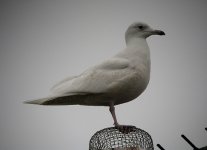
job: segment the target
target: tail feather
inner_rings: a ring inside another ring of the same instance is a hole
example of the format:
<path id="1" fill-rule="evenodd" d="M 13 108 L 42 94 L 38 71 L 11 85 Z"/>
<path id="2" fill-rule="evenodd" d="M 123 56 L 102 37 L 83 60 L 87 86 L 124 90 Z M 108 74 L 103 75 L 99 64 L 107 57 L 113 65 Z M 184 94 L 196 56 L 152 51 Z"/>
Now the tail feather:
<path id="1" fill-rule="evenodd" d="M 105 100 L 106 98 L 100 94 L 84 94 L 82 93 L 78 95 L 68 95 L 52 97 L 48 97 L 40 99 L 28 101 L 23 102 L 26 104 L 30 104 L 45 105 L 82 105 L 99 106 L 108 106 L 109 104 L 109 102 Z"/>
<path id="2" fill-rule="evenodd" d="M 28 104 L 44 105 L 75 105 L 81 103 L 81 101 L 84 99 L 79 97 L 80 96 L 76 96 L 72 95 L 74 96 L 65 96 L 53 97 L 49 97 L 33 100 L 26 101 L 23 103 Z"/>
<path id="3" fill-rule="evenodd" d="M 44 98 L 33 100 L 24 101 L 25 104 L 33 104 L 42 105 L 46 102 L 50 100 L 54 99 L 54 97 L 46 97 L 48 98 Z"/>

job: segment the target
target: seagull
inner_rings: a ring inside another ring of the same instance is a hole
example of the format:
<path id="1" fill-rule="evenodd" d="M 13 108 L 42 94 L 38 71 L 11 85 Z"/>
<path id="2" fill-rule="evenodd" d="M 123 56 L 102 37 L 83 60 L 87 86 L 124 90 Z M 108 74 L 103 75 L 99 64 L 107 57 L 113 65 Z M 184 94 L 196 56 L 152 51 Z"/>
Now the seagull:
<path id="1" fill-rule="evenodd" d="M 24 102 L 29 104 L 48 105 L 75 105 L 98 106 L 108 106 L 114 122 L 115 128 L 120 126 L 117 120 L 115 112 L 115 105 L 117 105 L 131 101 L 138 97 L 146 88 L 149 82 L 150 76 L 150 51 L 146 39 L 147 38 L 152 35 L 166 35 L 163 31 L 154 29 L 149 26 L 145 23 L 139 22 L 135 22 L 128 27 L 125 33 L 126 48 L 121 51 L 117 54 L 105 61 L 88 69 L 79 75 L 69 77 L 56 84 L 51 90 L 51 95 L 45 98 L 34 100 Z"/>

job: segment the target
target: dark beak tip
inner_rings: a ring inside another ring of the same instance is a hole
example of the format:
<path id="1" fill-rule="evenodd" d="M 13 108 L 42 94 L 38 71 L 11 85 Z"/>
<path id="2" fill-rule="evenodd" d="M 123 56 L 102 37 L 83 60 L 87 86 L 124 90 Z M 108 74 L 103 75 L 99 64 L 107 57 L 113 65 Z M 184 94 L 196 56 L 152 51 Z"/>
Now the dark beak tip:
<path id="1" fill-rule="evenodd" d="M 161 30 L 154 30 L 153 33 L 155 35 L 162 35 L 160 36 L 164 35 L 166 35 L 164 34 L 166 33 Z"/>
<path id="2" fill-rule="evenodd" d="M 161 31 L 160 30 L 159 35 L 165 35 L 165 32 Z"/>

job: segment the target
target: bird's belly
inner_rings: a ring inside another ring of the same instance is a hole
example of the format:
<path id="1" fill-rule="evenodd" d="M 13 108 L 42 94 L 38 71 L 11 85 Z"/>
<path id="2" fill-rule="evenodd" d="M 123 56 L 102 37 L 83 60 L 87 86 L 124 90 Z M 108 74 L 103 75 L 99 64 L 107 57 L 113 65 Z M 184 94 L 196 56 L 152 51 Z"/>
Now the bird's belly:
<path id="1" fill-rule="evenodd" d="M 115 104 L 116 105 L 128 102 L 135 99 L 136 98 L 145 90 L 148 84 L 149 80 L 149 75 L 141 75 L 137 73 L 133 76 L 129 78 L 131 79 L 120 87 L 116 89 L 118 90 L 113 94 L 115 96 L 112 98 Z"/>

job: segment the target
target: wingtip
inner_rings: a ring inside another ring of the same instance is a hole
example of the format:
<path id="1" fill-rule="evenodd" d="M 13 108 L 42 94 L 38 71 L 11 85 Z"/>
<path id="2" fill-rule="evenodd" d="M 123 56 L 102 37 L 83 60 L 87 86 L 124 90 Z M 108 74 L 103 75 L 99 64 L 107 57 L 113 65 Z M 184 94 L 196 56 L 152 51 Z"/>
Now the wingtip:
<path id="1" fill-rule="evenodd" d="M 35 100 L 33 101 L 24 101 L 23 104 L 40 104 L 36 102 L 35 101 Z"/>
<path id="2" fill-rule="evenodd" d="M 42 105 L 44 101 L 48 100 L 46 99 L 39 99 L 35 100 L 30 100 L 22 102 L 25 104 L 31 104 Z"/>
<path id="3" fill-rule="evenodd" d="M 30 104 L 29 101 L 24 101 L 21 103 L 26 104 Z"/>
<path id="4" fill-rule="evenodd" d="M 40 105 L 44 105 L 45 102 L 54 98 L 55 97 L 45 97 L 47 98 L 43 98 L 34 100 L 29 100 L 22 102 L 25 104 L 31 104 Z"/>

